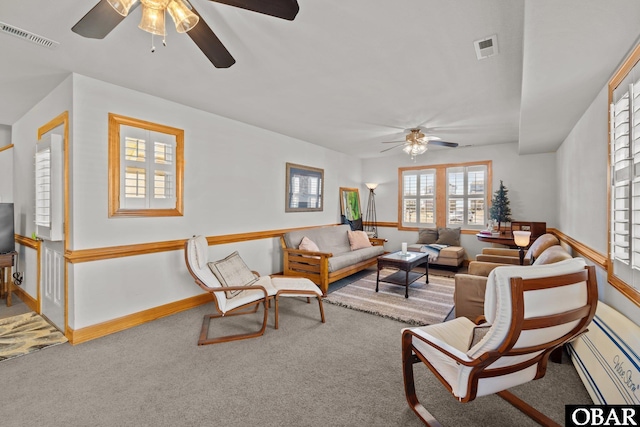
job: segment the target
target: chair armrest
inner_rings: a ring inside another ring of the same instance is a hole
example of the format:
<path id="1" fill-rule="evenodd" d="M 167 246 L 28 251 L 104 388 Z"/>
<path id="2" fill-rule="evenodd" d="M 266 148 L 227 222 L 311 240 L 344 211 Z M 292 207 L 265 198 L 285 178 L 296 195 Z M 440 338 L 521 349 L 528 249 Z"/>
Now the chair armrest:
<path id="1" fill-rule="evenodd" d="M 496 255 L 514 257 L 518 258 L 519 256 L 519 250 L 517 249 L 501 248 L 483 248 L 482 250 L 482 254 L 487 255 Z"/>
<path id="2" fill-rule="evenodd" d="M 468 275 L 487 277 L 489 276 L 490 272 L 498 266 L 511 265 L 507 263 L 498 263 L 475 261 L 470 261 L 468 268 Z"/>
<path id="3" fill-rule="evenodd" d="M 264 299 L 268 298 L 268 293 L 265 287 L 261 285 L 253 285 L 245 286 L 242 285 L 238 286 L 222 286 L 213 288 L 207 286 L 209 293 L 218 292 L 224 292 L 236 290 L 252 290 L 250 289 L 261 290 L 264 294 Z"/>
<path id="4" fill-rule="evenodd" d="M 520 265 L 519 257 L 514 257 L 494 255 L 478 254 L 476 257 L 476 261 L 490 263 L 495 263 L 515 265 Z M 530 260 L 527 257 L 524 261 L 526 265 L 530 264 Z"/>
<path id="5" fill-rule="evenodd" d="M 329 258 L 333 256 L 333 254 L 329 252 L 319 252 L 303 250 L 290 248 L 284 248 L 283 250 L 290 254 L 299 255 L 312 256 L 325 257 Z"/>
<path id="6" fill-rule="evenodd" d="M 370 237 L 369 239 L 373 247 L 374 246 L 383 246 L 386 241 L 387 243 L 387 239 L 379 238 L 372 238 Z"/>
<path id="7" fill-rule="evenodd" d="M 403 340 L 407 339 L 408 334 L 412 336 L 412 338 L 416 338 L 439 351 L 457 362 L 466 366 L 473 366 L 477 364 L 476 360 L 469 358 L 466 354 L 445 342 L 429 334 L 418 328 L 403 329 Z M 415 346 L 411 345 L 414 349 L 415 352 Z"/>

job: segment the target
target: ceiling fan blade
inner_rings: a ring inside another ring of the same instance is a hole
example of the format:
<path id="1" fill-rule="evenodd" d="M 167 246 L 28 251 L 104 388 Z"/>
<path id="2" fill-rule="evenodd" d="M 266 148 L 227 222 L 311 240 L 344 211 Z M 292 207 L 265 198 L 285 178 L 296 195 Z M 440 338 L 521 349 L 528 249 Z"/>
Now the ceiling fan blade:
<path id="1" fill-rule="evenodd" d="M 406 143 L 406 141 L 383 141 L 385 142 L 381 142 L 384 143 Z"/>
<path id="2" fill-rule="evenodd" d="M 200 18 L 198 24 L 187 33 L 204 54 L 216 68 L 227 68 L 233 65 L 236 61 L 200 15 L 192 6 L 191 11 Z"/>
<path id="3" fill-rule="evenodd" d="M 404 144 L 401 144 L 385 149 L 381 151 L 380 152 L 380 153 L 384 153 L 385 152 L 393 149 L 396 148 L 406 145 L 406 144 L 402 143 Z"/>
<path id="4" fill-rule="evenodd" d="M 121 15 L 112 8 L 106 0 L 101 0 L 72 27 L 72 31 L 84 37 L 98 39 L 102 39 L 112 31 L 125 17 Z M 140 4 L 137 3 L 132 6 L 131 11 Z"/>
<path id="5" fill-rule="evenodd" d="M 448 147 L 456 147 L 459 145 L 458 143 L 448 142 L 440 140 L 429 140 L 428 143 L 430 145 L 438 145 Z"/>
<path id="6" fill-rule="evenodd" d="M 210 0 L 215 2 L 241 8 L 263 14 L 292 21 L 296 16 L 299 10 L 299 6 L 296 0 Z"/>

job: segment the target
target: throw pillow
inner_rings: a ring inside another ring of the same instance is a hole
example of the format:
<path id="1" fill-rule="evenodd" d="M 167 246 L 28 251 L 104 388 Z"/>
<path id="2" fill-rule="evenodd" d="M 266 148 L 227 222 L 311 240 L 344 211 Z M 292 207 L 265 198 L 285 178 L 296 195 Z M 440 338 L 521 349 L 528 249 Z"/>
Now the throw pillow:
<path id="1" fill-rule="evenodd" d="M 417 243 L 420 244 L 435 244 L 438 239 L 438 229 L 434 228 L 428 228 L 419 230 L 419 235 Z"/>
<path id="2" fill-rule="evenodd" d="M 489 331 L 491 327 L 491 325 L 478 325 L 480 326 L 475 326 L 470 340 L 469 349 L 470 349 L 480 342 L 486 335 Z"/>
<path id="3" fill-rule="evenodd" d="M 211 270 L 223 287 L 238 286 L 248 286 L 259 280 L 247 266 L 236 250 L 224 259 L 213 262 L 207 264 Z M 240 294 L 243 290 L 233 290 L 229 291 L 225 291 L 227 298 L 232 298 Z"/>
<path id="4" fill-rule="evenodd" d="M 298 249 L 303 250 L 305 250 L 315 252 L 319 252 L 320 250 L 316 243 L 312 241 L 312 240 L 305 236 L 304 236 L 301 241 L 299 245 Z"/>
<path id="5" fill-rule="evenodd" d="M 359 249 L 370 247 L 372 246 L 370 241 L 367 235 L 364 231 L 355 231 L 347 230 L 350 244 L 350 247 L 352 251 Z"/>
<path id="6" fill-rule="evenodd" d="M 444 228 L 440 227 L 438 230 L 438 240 L 434 243 L 443 245 L 454 246 L 460 246 L 460 238 L 461 228 Z"/>

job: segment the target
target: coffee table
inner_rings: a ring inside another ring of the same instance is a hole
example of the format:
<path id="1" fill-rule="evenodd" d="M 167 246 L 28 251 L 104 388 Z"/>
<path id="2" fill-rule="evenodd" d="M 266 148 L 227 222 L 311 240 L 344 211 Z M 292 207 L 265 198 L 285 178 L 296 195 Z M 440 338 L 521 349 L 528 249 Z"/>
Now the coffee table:
<path id="1" fill-rule="evenodd" d="M 425 283 L 428 283 L 428 254 L 420 252 L 413 252 L 409 251 L 404 254 L 400 251 L 392 253 L 383 255 L 378 257 L 377 262 L 378 267 L 376 283 L 376 292 L 378 292 L 380 282 L 396 284 L 405 286 L 405 298 L 408 298 L 408 289 L 409 285 L 425 275 Z M 384 267 L 397 269 L 397 271 L 381 279 L 380 272 Z M 425 273 L 414 272 L 413 269 L 424 264 L 425 266 Z"/>

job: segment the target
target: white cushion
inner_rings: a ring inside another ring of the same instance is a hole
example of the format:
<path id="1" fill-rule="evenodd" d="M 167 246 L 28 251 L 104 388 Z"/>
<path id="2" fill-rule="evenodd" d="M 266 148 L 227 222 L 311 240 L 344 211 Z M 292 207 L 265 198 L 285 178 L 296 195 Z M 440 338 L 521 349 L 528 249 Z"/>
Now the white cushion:
<path id="1" fill-rule="evenodd" d="M 310 280 L 306 278 L 290 277 L 272 277 L 271 282 L 273 286 L 278 292 L 283 290 L 290 291 L 304 291 L 305 293 L 298 294 L 292 293 L 283 293 L 278 296 L 299 296 L 306 297 L 310 296 L 308 292 L 313 292 L 318 296 L 322 296 L 322 292 L 318 286 Z"/>

